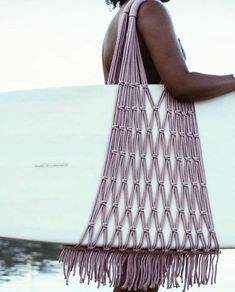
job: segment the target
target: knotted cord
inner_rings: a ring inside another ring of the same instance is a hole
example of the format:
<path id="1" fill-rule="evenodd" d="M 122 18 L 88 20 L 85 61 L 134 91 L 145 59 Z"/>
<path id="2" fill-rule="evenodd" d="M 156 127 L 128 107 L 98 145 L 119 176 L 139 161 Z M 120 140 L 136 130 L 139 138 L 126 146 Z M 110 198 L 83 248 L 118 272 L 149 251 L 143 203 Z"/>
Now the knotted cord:
<path id="1" fill-rule="evenodd" d="M 216 282 L 217 266 L 220 250 L 214 226 L 207 188 L 194 102 L 180 102 L 173 98 L 163 84 L 160 96 L 154 96 L 149 89 L 139 46 L 136 28 L 136 20 L 138 8 L 146 0 L 132 0 L 126 6 L 123 11 L 108 81 L 108 84 L 118 84 L 116 100 L 111 131 L 104 168 L 93 208 L 88 225 L 78 244 L 72 245 L 65 245 L 58 260 L 63 262 L 64 274 L 67 285 L 71 272 L 76 275 L 76 267 L 79 266 L 80 283 L 84 283 L 87 276 L 89 284 L 92 279 L 105 285 L 108 277 L 110 286 L 119 287 L 125 261 L 127 265 L 124 283 L 121 288 L 131 290 L 154 288 L 164 285 L 168 288 L 179 287 L 178 276 L 184 284 L 183 291 L 196 283 L 199 285 Z"/>

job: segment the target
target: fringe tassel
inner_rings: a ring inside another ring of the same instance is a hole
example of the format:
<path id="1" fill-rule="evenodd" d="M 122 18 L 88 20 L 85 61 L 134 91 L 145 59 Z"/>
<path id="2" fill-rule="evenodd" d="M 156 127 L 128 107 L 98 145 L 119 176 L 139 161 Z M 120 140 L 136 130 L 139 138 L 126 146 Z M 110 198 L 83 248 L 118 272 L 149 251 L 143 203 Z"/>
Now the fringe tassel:
<path id="1" fill-rule="evenodd" d="M 201 285 L 206 285 L 210 280 L 211 284 L 216 283 L 217 266 L 220 250 L 215 250 L 206 252 L 202 251 L 193 252 L 189 250 L 179 251 L 152 251 L 148 252 L 144 251 L 132 251 L 106 250 L 101 249 L 74 248 L 70 246 L 64 246 L 59 257 L 59 262 L 63 262 L 64 277 L 68 286 L 71 271 L 75 277 L 77 265 L 79 268 L 80 283 L 84 283 L 87 276 L 88 285 L 94 276 L 94 282 L 98 282 L 98 289 L 101 284 L 106 285 L 107 279 L 109 280 L 109 286 L 115 287 L 120 286 L 121 278 L 123 271 L 123 265 L 125 261 L 127 265 L 125 281 L 121 288 L 134 291 L 141 289 L 146 290 L 149 288 L 157 288 L 161 285 L 169 289 L 181 287 L 176 278 L 181 277 L 181 283 L 184 283 L 183 290 L 184 291 L 194 284 Z"/>

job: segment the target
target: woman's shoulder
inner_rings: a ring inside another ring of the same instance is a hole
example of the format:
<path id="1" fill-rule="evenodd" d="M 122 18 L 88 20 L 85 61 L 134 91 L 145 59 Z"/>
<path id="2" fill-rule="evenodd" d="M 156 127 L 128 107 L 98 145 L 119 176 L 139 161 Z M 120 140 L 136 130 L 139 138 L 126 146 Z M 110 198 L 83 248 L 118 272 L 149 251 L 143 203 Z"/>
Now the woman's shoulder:
<path id="1" fill-rule="evenodd" d="M 140 14 L 140 13 L 144 16 L 159 15 L 169 14 L 167 9 L 166 9 L 165 5 L 163 5 L 160 1 L 154 0 L 146 0 L 141 3 L 138 9 L 138 14 Z"/>
<path id="2" fill-rule="evenodd" d="M 161 2 L 154 0 L 147 0 L 142 3 L 141 4 L 138 10 L 137 19 L 137 25 L 140 29 L 143 27 L 153 27 L 155 30 L 157 25 L 161 24 L 161 26 L 165 24 L 167 22 L 171 22 L 171 18 L 169 12 L 166 8 Z"/>

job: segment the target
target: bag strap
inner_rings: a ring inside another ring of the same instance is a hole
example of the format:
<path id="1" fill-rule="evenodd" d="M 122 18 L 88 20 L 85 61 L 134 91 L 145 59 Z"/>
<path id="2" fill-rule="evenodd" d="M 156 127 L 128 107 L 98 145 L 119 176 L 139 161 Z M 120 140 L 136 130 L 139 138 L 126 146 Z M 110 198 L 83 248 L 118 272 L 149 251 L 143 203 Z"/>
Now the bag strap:
<path id="1" fill-rule="evenodd" d="M 117 82 L 118 76 L 120 72 L 120 68 L 122 61 L 123 46 L 124 46 L 126 32 L 128 23 L 128 19 L 129 13 L 131 6 L 135 0 L 130 0 L 124 8 L 120 16 L 118 23 L 117 33 L 117 37 L 113 55 L 110 70 L 108 77 L 107 84 L 116 84 Z"/>
<path id="2" fill-rule="evenodd" d="M 147 0 L 130 0 L 124 8 L 121 14 L 120 19 L 118 25 L 118 29 L 117 38 L 114 51 L 110 71 L 108 78 L 107 84 L 119 84 L 124 82 L 143 84 L 147 84 L 147 80 L 140 50 L 137 33 L 136 26 L 136 21 L 138 10 L 141 4 Z"/>
<path id="3" fill-rule="evenodd" d="M 137 17 L 138 10 L 141 4 L 147 0 L 134 0 L 134 3 L 132 3 L 130 11 L 129 16 L 133 17 Z"/>

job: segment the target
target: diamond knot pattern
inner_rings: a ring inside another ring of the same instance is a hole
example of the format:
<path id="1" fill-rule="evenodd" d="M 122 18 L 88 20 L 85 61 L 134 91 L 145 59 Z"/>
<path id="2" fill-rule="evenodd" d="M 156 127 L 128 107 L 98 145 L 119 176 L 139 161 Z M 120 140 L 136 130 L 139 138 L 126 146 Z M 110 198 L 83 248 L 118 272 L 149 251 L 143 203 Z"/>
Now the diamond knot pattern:
<path id="1" fill-rule="evenodd" d="M 127 241 L 130 233 L 134 233 L 138 244 L 140 244 L 143 234 L 148 231 L 149 236 L 148 248 L 153 246 L 155 234 L 162 234 L 165 244 L 170 242 L 171 247 L 184 248 L 190 247 L 194 248 L 203 248 L 207 247 L 206 236 L 213 229 L 210 211 L 204 199 L 207 194 L 204 173 L 200 174 L 202 167 L 202 160 L 200 156 L 200 150 L 197 146 L 196 140 L 198 135 L 197 130 L 194 103 L 179 103 L 170 96 L 164 88 L 159 98 L 153 97 L 149 89 L 145 88 L 145 96 L 141 84 L 137 84 L 133 87 L 129 87 L 130 97 L 119 96 L 119 105 L 116 109 L 117 113 L 112 126 L 119 130 L 113 133 L 110 143 L 119 136 L 119 143 L 114 146 L 107 158 L 108 163 L 101 179 L 106 181 L 106 185 L 100 191 L 101 200 L 100 205 L 96 205 L 96 218 L 92 218 L 93 222 L 97 222 L 98 227 L 99 217 L 102 224 L 101 229 L 97 228 L 97 242 L 103 235 L 104 245 L 113 245 L 115 240 L 118 240 L 118 246 L 122 246 L 125 242 L 131 246 Z M 102 228 L 109 229 L 111 220 L 114 227 L 108 234 L 102 233 Z M 154 247 L 162 247 L 162 240 L 158 237 Z M 88 231 L 95 236 L 95 227 Z M 172 237 L 173 233 L 178 235 L 178 241 Z M 119 159 L 127 153 L 130 154 L 123 160 Z M 190 235 L 195 240 L 189 239 L 183 235 Z M 115 189 L 110 185 L 113 181 L 116 185 Z M 121 233 L 122 237 L 116 238 L 117 233 Z M 205 236 L 201 238 L 201 230 Z M 123 107 L 127 111 L 122 111 Z M 148 224 L 148 228 L 143 225 Z"/>
<path id="2" fill-rule="evenodd" d="M 123 289 L 146 290 L 148 284 L 153 289 L 167 282 L 167 288 L 179 287 L 176 277 L 184 278 L 184 290 L 194 283 L 203 284 L 208 282 L 209 278 L 213 280 L 216 269 L 213 263 L 214 259 L 213 254 L 202 254 L 211 251 L 218 255 L 219 244 L 214 229 L 208 196 L 195 110 L 193 102 L 178 102 L 162 84 L 162 91 L 153 92 L 149 87 L 138 41 L 136 25 L 138 6 L 146 0 L 130 0 L 123 10 L 123 16 L 117 36 L 117 40 L 108 79 L 108 84 L 118 84 L 113 120 L 103 172 L 93 208 L 88 225 L 79 243 L 81 250 L 77 253 L 68 249 L 62 256 L 67 269 L 64 273 L 67 280 L 72 269 L 78 260 L 80 267 L 79 272 L 82 283 L 87 273 L 89 280 L 94 276 L 101 283 L 105 283 L 107 275 L 110 282 L 118 286 L 122 272 L 120 266 L 123 254 L 117 252 L 124 252 L 131 247 L 131 252 L 127 256 L 128 271 Z M 103 246 L 103 251 L 94 252 L 92 248 Z M 109 254 L 109 247 L 119 247 L 113 253 Z M 82 250 L 82 246 L 88 246 L 89 252 Z M 154 255 L 149 252 L 158 251 Z M 133 255 L 133 251 L 139 253 Z"/>

